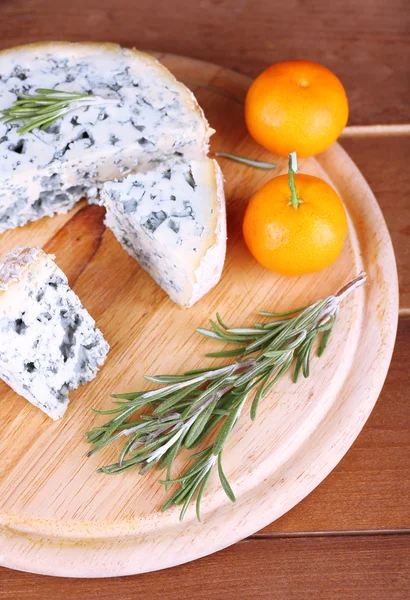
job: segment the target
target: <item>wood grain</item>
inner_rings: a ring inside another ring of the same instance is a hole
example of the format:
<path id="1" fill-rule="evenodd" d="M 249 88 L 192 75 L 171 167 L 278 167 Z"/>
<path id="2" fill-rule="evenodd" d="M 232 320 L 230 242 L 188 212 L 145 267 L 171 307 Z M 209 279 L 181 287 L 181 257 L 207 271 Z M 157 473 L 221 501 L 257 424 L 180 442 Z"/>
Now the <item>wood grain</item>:
<path id="1" fill-rule="evenodd" d="M 43 600 L 47 598 L 68 598 L 72 600 L 100 600 L 148 598 L 152 600 L 180 600 L 186 598 L 200 600 L 376 600 L 408 600 L 410 588 L 410 535 L 374 537 L 370 536 L 262 540 L 248 540 L 213 555 L 173 569 L 131 577 L 100 580 L 81 580 L 59 579 L 9 571 L 0 568 L 0 600 L 18 600 L 24 590 L 24 600 Z"/>
<path id="2" fill-rule="evenodd" d="M 81 208 L 76 208 L 70 219 L 65 224 L 65 226 L 55 233 L 46 243 L 43 247 L 44 251 L 51 254 L 58 253 L 59 257 L 59 266 L 67 276 L 71 287 L 73 287 L 86 266 L 91 263 L 102 242 L 103 235 L 105 231 L 104 218 L 105 210 L 101 207 L 96 205 L 82 203 Z"/>
<path id="3" fill-rule="evenodd" d="M 410 387 L 410 372 L 407 359 L 410 355 L 410 319 L 402 319 L 399 323 L 397 340 L 389 372 L 380 397 L 362 432 L 345 457 L 320 486 L 288 513 L 264 529 L 263 533 L 280 534 L 284 532 L 316 531 L 371 530 L 410 528 L 410 407 L 408 391 Z"/>
<path id="4" fill-rule="evenodd" d="M 393 241 L 399 274 L 400 306 L 404 311 L 409 311 L 410 307 L 410 200 L 409 196 L 410 184 L 410 170 L 408 166 L 408 158 L 410 154 L 410 136 L 395 135 L 375 137 L 368 136 L 364 130 L 362 136 L 350 139 L 342 137 L 341 143 L 359 167 L 370 185 L 382 210 Z"/>
<path id="5" fill-rule="evenodd" d="M 349 236 L 342 254 L 335 264 L 320 273 L 298 278 L 280 277 L 259 266 L 245 249 L 240 226 L 249 197 L 272 174 L 224 160 L 222 166 L 226 181 L 229 240 L 226 264 L 220 284 L 190 311 L 180 311 L 124 251 L 109 231 L 103 231 L 102 211 L 93 206 L 67 215 L 58 234 L 53 228 L 46 247 L 54 249 L 58 264 L 61 257 L 77 292 L 112 346 L 108 361 L 95 381 L 75 392 L 64 420 L 53 423 L 5 387 L 0 412 L 4 425 L 0 453 L 5 457 L 0 464 L 0 541 L 4 565 L 43 573 L 76 576 L 105 576 L 134 573 L 160 568 L 196 558 L 245 537 L 293 507 L 329 473 L 353 442 L 372 409 L 382 385 L 391 356 L 397 320 L 397 283 L 394 257 L 385 224 L 369 187 L 344 151 L 337 144 L 320 156 L 300 162 L 301 171 L 327 178 L 343 197 L 350 219 Z M 185 359 L 184 369 L 199 367 L 202 354 L 215 343 L 194 333 L 218 308 L 228 321 L 249 322 L 258 308 L 274 306 L 278 310 L 307 303 L 333 292 L 364 268 L 368 273 L 369 283 L 345 302 L 331 344 L 310 378 L 295 386 L 282 379 L 261 405 L 257 421 L 253 425 L 246 415 L 239 421 L 224 456 L 224 467 L 238 497 L 235 506 L 227 500 L 214 475 L 202 501 L 202 525 L 191 510 L 180 526 L 176 509 L 158 514 L 165 495 L 154 470 L 141 478 L 135 470 L 112 478 L 94 474 L 101 461 L 112 461 L 115 448 L 109 448 L 87 460 L 84 432 L 100 420 L 90 409 L 111 407 L 109 393 L 133 389 L 140 384 L 143 373 L 176 372 L 181 368 L 181 351 Z M 246 78 L 206 63 L 165 55 L 160 60 L 192 88 L 216 132 L 211 147 L 245 155 L 270 156 L 250 139 L 243 123 L 241 102 L 249 82 Z M 35 245 L 45 236 L 44 222 L 30 225 L 28 243 Z M 20 229 L 0 238 L 0 250 L 3 254 L 15 245 L 14 236 L 21 237 Z M 275 158 L 279 173 L 286 169 L 286 159 Z M 78 252 L 75 262 L 69 258 Z M 172 553 L 167 552 L 172 539 Z"/>
<path id="6" fill-rule="evenodd" d="M 409 48 L 410 14 L 407 0 L 348 0 L 344 2 L 328 2 L 313 0 L 283 2 L 262 0 L 202 0 L 198 2 L 183 0 L 157 0 L 154 11 L 150 0 L 73 0 L 64 3 L 53 0 L 3 0 L 0 4 L 0 47 L 6 47 L 38 40 L 111 41 L 129 46 L 188 56 L 216 63 L 254 77 L 271 63 L 281 60 L 302 58 L 321 62 L 336 72 L 347 88 L 351 107 L 350 124 L 409 122 L 410 106 L 408 101 L 409 79 Z"/>

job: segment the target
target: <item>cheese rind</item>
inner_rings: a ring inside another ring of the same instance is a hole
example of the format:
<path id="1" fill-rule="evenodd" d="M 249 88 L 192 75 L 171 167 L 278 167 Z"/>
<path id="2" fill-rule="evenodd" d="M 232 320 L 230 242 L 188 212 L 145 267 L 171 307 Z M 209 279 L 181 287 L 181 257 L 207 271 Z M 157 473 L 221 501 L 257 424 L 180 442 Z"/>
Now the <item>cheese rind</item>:
<path id="1" fill-rule="evenodd" d="M 107 182 L 102 188 L 101 203 L 107 208 L 106 223 L 126 250 L 139 263 L 176 303 L 183 307 L 191 306 L 217 283 L 222 271 L 226 248 L 226 232 L 225 209 L 221 171 L 217 163 L 211 159 L 195 160 L 168 168 L 131 175 L 118 182 Z"/>
<path id="2" fill-rule="evenodd" d="M 208 149 L 209 136 L 213 133 L 192 93 L 152 57 L 134 50 L 124 49 L 114 44 L 76 44 L 58 42 L 20 46 L 0 53 L 0 110 L 9 108 L 16 99 L 16 92 L 32 93 L 39 87 L 82 93 L 92 93 L 109 101 L 70 111 L 44 131 L 37 129 L 21 136 L 17 132 L 19 125 L 0 122 L 0 232 L 58 212 L 66 212 L 83 196 L 94 199 L 103 183 L 134 171 L 146 171 L 160 164 L 170 164 L 204 156 Z"/>
<path id="3" fill-rule="evenodd" d="M 0 377 L 17 392 L 54 419 L 62 417 L 69 403 L 68 392 L 95 378 L 99 367 L 104 363 L 109 347 L 95 323 L 76 295 L 69 287 L 66 276 L 53 261 L 53 257 L 36 248 L 17 248 L 0 262 Z"/>

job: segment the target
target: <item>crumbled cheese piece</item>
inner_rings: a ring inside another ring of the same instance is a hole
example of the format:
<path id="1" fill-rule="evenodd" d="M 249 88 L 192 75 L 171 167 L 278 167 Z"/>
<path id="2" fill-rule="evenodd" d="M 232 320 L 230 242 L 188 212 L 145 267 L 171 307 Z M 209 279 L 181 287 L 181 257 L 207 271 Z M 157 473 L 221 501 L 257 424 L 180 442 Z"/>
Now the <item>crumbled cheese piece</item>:
<path id="1" fill-rule="evenodd" d="M 65 275 L 53 261 L 53 257 L 36 248 L 17 248 L 0 262 L 0 378 L 5 381 L 17 392 L 54 419 L 62 417 L 69 403 L 68 392 L 95 378 L 98 368 L 104 363 L 109 347 L 89 314 L 69 286 Z"/>

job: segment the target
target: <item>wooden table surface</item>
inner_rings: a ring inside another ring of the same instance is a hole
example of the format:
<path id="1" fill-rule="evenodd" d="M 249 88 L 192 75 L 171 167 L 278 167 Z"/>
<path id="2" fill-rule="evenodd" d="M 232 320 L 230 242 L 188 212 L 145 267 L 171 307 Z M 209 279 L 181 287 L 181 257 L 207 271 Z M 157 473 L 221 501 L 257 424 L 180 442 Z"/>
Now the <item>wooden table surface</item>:
<path id="1" fill-rule="evenodd" d="M 52 578 L 0 569 L 0 600 L 58 598 L 98 600 L 139 598 L 249 600 L 345 600 L 349 599 L 406 600 L 410 597 L 410 271 L 410 73 L 410 13 L 408 0 L 345 0 L 341 2 L 321 0 L 163 0 L 89 0 L 1 0 L 0 5 L 0 48 L 41 40 L 112 41 L 128 46 L 180 54 L 211 61 L 252 76 L 274 61 L 299 58 L 320 61 L 336 72 L 347 88 L 351 109 L 349 124 L 356 126 L 340 140 L 367 178 L 384 213 L 396 252 L 400 284 L 400 317 L 396 347 L 384 389 L 369 420 L 350 451 L 327 479 L 307 498 L 279 520 L 249 538 L 221 552 L 175 569 L 132 577 L 104 580 L 75 580 Z"/>

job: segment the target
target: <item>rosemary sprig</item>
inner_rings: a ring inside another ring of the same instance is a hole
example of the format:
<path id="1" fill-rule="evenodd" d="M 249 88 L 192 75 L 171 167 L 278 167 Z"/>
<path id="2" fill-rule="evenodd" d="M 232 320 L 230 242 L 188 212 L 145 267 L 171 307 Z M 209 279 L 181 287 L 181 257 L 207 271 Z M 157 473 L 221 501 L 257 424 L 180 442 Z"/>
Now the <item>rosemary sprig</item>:
<path id="1" fill-rule="evenodd" d="M 10 124 L 22 121 L 26 123 L 17 130 L 17 133 L 21 135 L 31 131 L 36 128 L 45 129 L 57 120 L 67 113 L 80 107 L 102 104 L 113 102 L 118 102 L 118 100 L 113 98 L 104 98 L 88 93 L 83 94 L 43 88 L 36 89 L 34 94 L 29 94 L 16 92 L 17 99 L 10 108 L 0 111 L 3 116 L 0 119 L 7 124 Z"/>
<path id="2" fill-rule="evenodd" d="M 100 468 L 99 472 L 113 474 L 137 467 L 142 474 L 155 466 L 166 471 L 165 477 L 160 481 L 167 489 L 175 484 L 178 488 L 163 506 L 163 511 L 174 505 L 181 505 L 181 520 L 190 504 L 195 498 L 197 517 L 200 521 L 200 504 L 209 477 L 216 465 L 221 484 L 229 499 L 235 502 L 235 496 L 222 468 L 222 452 L 249 396 L 254 397 L 249 412 L 253 421 L 256 417 L 259 402 L 266 396 L 275 384 L 294 364 L 293 379 L 295 383 L 301 373 L 308 378 L 311 353 L 316 337 L 321 336 L 317 354 L 322 355 L 337 317 L 340 303 L 347 295 L 366 281 L 366 273 L 361 273 L 337 293 L 306 307 L 280 314 L 263 312 L 259 314 L 270 319 L 264 323 L 257 323 L 252 327 L 228 327 L 218 314 L 216 321 L 211 320 L 211 329 L 197 329 L 199 333 L 220 341 L 233 344 L 237 348 L 207 354 L 212 357 L 236 357 L 233 363 L 224 366 L 188 371 L 181 375 L 162 375 L 146 377 L 149 381 L 161 385 L 157 389 L 114 395 L 116 406 L 110 410 L 94 412 L 112 416 L 107 422 L 87 432 L 88 442 L 93 444 L 89 456 L 124 435 L 127 439 L 116 462 Z M 174 461 L 183 448 L 191 449 L 199 445 L 208 434 L 217 430 L 216 437 L 206 448 L 190 456 L 190 463 L 176 479 L 172 475 Z M 134 414 L 147 405 L 153 412 L 140 414 L 134 418 Z"/>
<path id="3" fill-rule="evenodd" d="M 272 163 L 261 161 L 256 160 L 241 156 L 229 153 L 223 152 L 215 152 L 214 155 L 218 157 L 222 157 L 248 166 L 266 170 L 276 169 L 277 165 Z"/>

